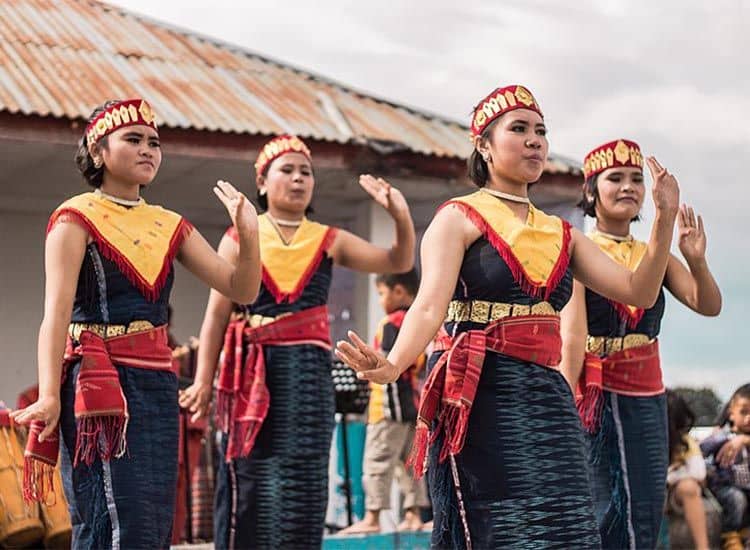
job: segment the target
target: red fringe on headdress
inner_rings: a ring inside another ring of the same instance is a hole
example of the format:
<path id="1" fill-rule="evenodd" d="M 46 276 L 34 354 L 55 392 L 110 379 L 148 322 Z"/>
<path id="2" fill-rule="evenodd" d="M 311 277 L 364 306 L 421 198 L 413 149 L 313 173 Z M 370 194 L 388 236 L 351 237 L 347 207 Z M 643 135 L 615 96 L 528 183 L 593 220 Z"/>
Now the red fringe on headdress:
<path id="1" fill-rule="evenodd" d="M 510 270 L 514 280 L 526 294 L 536 298 L 548 299 L 564 276 L 569 263 L 570 225 L 567 221 L 562 220 L 563 230 L 561 251 L 555 265 L 546 282 L 541 284 L 530 280 L 519 260 L 505 241 L 491 226 L 478 211 L 471 206 L 460 201 L 449 201 L 441 205 L 441 209 L 448 205 L 456 205 L 481 232 L 505 262 Z"/>
<path id="2" fill-rule="evenodd" d="M 94 240 L 103 256 L 116 264 L 118 268 L 126 277 L 141 293 L 148 301 L 155 302 L 159 298 L 172 266 L 172 262 L 184 240 L 195 227 L 185 219 L 181 219 L 171 239 L 168 250 L 165 256 L 162 268 L 155 282 L 151 285 L 142 277 L 128 259 L 123 256 L 97 229 L 93 224 L 77 211 L 71 208 L 64 208 L 54 212 L 49 221 L 46 232 L 49 233 L 63 215 L 69 220 L 77 223 L 85 228 Z"/>

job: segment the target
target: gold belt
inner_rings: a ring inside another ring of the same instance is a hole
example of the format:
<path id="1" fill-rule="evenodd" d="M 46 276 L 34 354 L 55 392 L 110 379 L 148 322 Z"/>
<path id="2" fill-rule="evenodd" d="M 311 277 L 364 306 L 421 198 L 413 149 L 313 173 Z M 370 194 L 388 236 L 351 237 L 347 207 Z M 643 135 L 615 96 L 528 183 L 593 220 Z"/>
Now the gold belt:
<path id="1" fill-rule="evenodd" d="M 100 324 L 94 323 L 70 323 L 68 333 L 74 341 L 78 341 L 82 331 L 86 330 L 94 333 L 105 339 L 123 335 L 125 334 L 139 332 L 153 329 L 154 325 L 150 322 L 145 320 L 137 320 L 131 322 L 127 325 Z"/>
<path id="2" fill-rule="evenodd" d="M 231 317 L 232 320 L 245 319 L 251 328 L 256 328 L 274 322 L 280 318 L 291 315 L 291 313 L 285 313 L 275 317 L 269 316 L 264 316 L 257 314 L 252 314 L 244 312 L 234 312 Z"/>
<path id="3" fill-rule="evenodd" d="M 537 315 L 560 315 L 549 302 L 540 302 L 531 306 L 527 305 L 502 303 L 478 300 L 466 301 L 452 300 L 449 305 L 445 322 L 471 322 L 487 324 L 507 317 Z"/>
<path id="4" fill-rule="evenodd" d="M 642 346 L 650 343 L 654 340 L 645 334 L 634 333 L 619 337 L 588 336 L 586 343 L 586 351 L 601 356 L 606 356 L 623 350 Z"/>

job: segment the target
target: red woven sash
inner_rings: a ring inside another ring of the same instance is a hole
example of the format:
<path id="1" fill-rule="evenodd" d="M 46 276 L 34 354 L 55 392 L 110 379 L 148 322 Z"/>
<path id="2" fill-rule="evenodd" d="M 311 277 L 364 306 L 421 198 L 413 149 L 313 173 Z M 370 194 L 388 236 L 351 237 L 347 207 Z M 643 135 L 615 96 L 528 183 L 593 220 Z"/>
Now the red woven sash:
<path id="1" fill-rule="evenodd" d="M 266 370 L 263 347 L 267 345 L 282 346 L 309 344 L 330 350 L 331 346 L 328 312 L 327 306 L 319 306 L 283 316 L 271 323 L 255 328 L 249 327 L 245 318 L 230 322 L 226 332 L 217 390 L 217 422 L 221 430 L 228 434 L 227 461 L 249 455 L 267 414 L 270 404 L 270 395 L 266 383 Z"/>
<path id="2" fill-rule="evenodd" d="M 645 345 L 619 351 L 603 358 L 587 352 L 582 373 L 577 386 L 576 397 L 577 406 L 584 428 L 591 433 L 597 432 L 600 424 L 603 401 L 603 390 L 627 396 L 654 396 L 665 392 L 660 365 L 658 339 L 654 341 Z"/>
<path id="3" fill-rule="evenodd" d="M 489 325 L 483 330 L 473 330 L 461 333 L 455 339 L 449 351 L 443 354 L 429 375 L 421 396 L 414 446 L 408 464 L 414 467 L 415 477 L 421 477 L 425 472 L 427 449 L 442 432 L 445 436 L 439 459 L 441 463 L 450 455 L 457 455 L 463 448 L 468 421 L 487 350 L 548 367 L 556 367 L 561 361 L 561 345 L 559 316 L 518 316 L 501 319 Z M 436 419 L 437 424 L 432 433 L 428 433 Z"/>
<path id="4" fill-rule="evenodd" d="M 97 456 L 104 460 L 121 457 L 126 449 L 126 433 L 128 417 L 127 404 L 114 364 L 131 367 L 161 370 L 171 370 L 171 352 L 167 344 L 167 332 L 166 325 L 149 330 L 105 339 L 90 331 L 83 331 L 75 348 L 69 338 L 66 346 L 63 373 L 80 358 L 81 365 L 76 383 L 76 391 L 74 409 L 77 431 L 74 466 L 82 462 L 91 465 Z M 58 429 L 43 443 L 38 442 L 38 436 L 44 428 L 43 422 L 33 421 L 25 452 L 24 471 L 24 497 L 28 500 L 46 501 L 47 496 L 52 490 L 52 475 L 59 452 Z"/>

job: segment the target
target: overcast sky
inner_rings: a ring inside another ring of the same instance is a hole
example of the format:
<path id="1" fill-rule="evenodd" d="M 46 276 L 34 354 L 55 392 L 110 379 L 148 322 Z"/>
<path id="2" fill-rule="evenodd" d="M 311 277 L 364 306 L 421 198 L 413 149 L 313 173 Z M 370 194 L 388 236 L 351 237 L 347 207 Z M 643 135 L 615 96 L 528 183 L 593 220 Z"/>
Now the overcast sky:
<path id="1" fill-rule="evenodd" d="M 750 239 L 745 235 L 750 184 L 746 168 L 750 153 L 750 0 L 673 0 L 657 2 L 640 0 L 512 1 L 381 0 L 377 2 L 338 0 L 273 2 L 169 0 L 118 0 L 113 4 L 303 68 L 372 94 L 466 122 L 471 107 L 496 86 L 519 82 L 531 88 L 546 115 L 551 151 L 578 159 L 598 143 L 625 136 L 640 143 L 646 154 L 655 154 L 680 180 L 683 198 L 704 215 L 708 233 L 709 261 L 724 293 L 724 310 L 718 319 L 702 319 L 670 299 L 662 330 L 663 369 L 668 384 L 712 385 L 725 397 L 737 386 L 750 380 L 750 361 L 741 343 L 750 338 L 750 281 Z M 646 238 L 653 217 L 649 203 L 636 234 Z"/>

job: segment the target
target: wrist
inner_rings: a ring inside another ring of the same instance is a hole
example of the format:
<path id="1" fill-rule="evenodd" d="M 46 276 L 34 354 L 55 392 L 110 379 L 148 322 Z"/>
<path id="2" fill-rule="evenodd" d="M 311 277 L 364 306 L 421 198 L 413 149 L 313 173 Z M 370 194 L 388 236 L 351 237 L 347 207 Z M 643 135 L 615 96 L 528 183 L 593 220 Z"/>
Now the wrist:
<path id="1" fill-rule="evenodd" d="M 696 272 L 694 271 L 702 270 L 707 268 L 707 264 L 705 256 L 693 257 L 684 256 L 689 268 L 690 268 L 691 272 Z"/>
<path id="2" fill-rule="evenodd" d="M 40 392 L 38 397 L 38 401 L 47 400 L 52 400 L 58 402 L 60 401 L 60 396 L 58 391 L 58 393 L 46 392 L 42 393 Z"/>
<path id="3" fill-rule="evenodd" d="M 410 211 L 407 205 L 406 207 L 395 211 L 389 211 L 391 215 L 394 220 L 398 224 L 408 223 L 411 219 Z"/>

